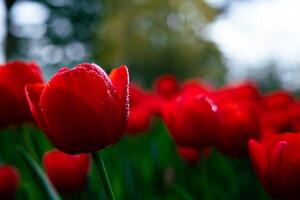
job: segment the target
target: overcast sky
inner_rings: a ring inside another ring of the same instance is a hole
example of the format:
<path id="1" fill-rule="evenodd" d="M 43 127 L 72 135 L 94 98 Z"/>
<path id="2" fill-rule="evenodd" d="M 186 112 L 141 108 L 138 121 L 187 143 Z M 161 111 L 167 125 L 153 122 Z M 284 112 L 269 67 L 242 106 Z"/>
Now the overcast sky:
<path id="1" fill-rule="evenodd" d="M 245 77 L 249 69 L 252 70 L 262 69 L 272 63 L 276 63 L 282 80 L 283 86 L 292 90 L 300 88 L 299 76 L 300 77 L 300 0 L 253 0 L 251 1 L 237 1 L 230 6 L 228 12 L 218 17 L 218 19 L 208 27 L 207 36 L 219 46 L 226 60 L 230 70 L 229 79 L 239 79 Z M 207 0 L 217 6 L 222 4 L 225 0 Z"/>

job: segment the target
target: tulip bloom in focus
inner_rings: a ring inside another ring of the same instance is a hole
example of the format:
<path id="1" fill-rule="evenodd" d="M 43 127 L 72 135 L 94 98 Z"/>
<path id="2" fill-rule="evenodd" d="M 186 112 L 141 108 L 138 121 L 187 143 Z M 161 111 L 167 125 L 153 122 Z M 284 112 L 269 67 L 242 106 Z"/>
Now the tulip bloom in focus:
<path id="1" fill-rule="evenodd" d="M 249 151 L 251 158 L 253 166 L 259 179 L 266 190 L 274 199 L 285 200 L 296 200 L 300 199 L 300 154 L 300 135 L 298 134 L 287 133 L 280 135 L 276 135 L 260 142 L 253 140 L 249 140 Z"/>
<path id="2" fill-rule="evenodd" d="M 17 191 L 19 183 L 19 174 L 17 170 L 13 167 L 8 165 L 2 165 L 4 166 L 0 166 L 0 199 L 6 200 L 11 199 L 13 199 L 14 196 Z"/>
<path id="3" fill-rule="evenodd" d="M 177 145 L 196 148 L 201 149 L 214 143 L 215 138 L 215 134 L 219 131 L 219 125 L 218 118 L 217 107 L 212 100 L 207 97 L 200 95 L 183 95 L 176 98 L 165 107 L 163 117 L 165 123 L 170 133 L 174 139 Z"/>
<path id="4" fill-rule="evenodd" d="M 87 180 L 87 176 L 90 166 L 90 156 L 87 154 L 72 155 L 66 154 L 57 150 L 52 150 L 44 155 L 43 162 L 46 172 L 49 178 L 56 189 L 61 193 L 75 192 L 83 189 L 85 185 Z"/>
<path id="5" fill-rule="evenodd" d="M 41 129 L 42 129 L 56 148 L 66 153 L 73 154 L 93 152 L 102 149 L 115 143 L 122 137 L 126 130 L 128 113 L 128 72 L 126 66 L 122 66 L 112 71 L 109 76 L 98 65 L 85 63 L 77 65 L 74 69 L 69 69 L 65 67 L 60 69 L 51 79 L 46 85 L 38 84 L 33 84 L 27 85 L 25 89 L 30 108 L 36 121 Z"/>
<path id="6" fill-rule="evenodd" d="M 36 63 L 32 62 L 13 61 L 5 64 L 0 65 L 0 101 L 1 99 L 0 108 L 0 129 L 10 125 L 15 125 L 26 122 L 32 121 L 33 119 L 28 106 L 25 95 L 24 88 L 26 84 L 31 83 L 43 83 L 43 78 L 42 73 L 39 67 Z"/>
<path id="7" fill-rule="evenodd" d="M 216 146 L 221 152 L 229 156 L 237 157 L 242 156 L 248 156 L 248 140 L 252 138 L 255 139 L 259 138 L 260 134 L 260 122 L 259 117 L 255 109 L 255 105 L 246 103 L 230 103 L 219 106 L 220 120 L 220 124 L 221 128 L 218 134 Z"/>

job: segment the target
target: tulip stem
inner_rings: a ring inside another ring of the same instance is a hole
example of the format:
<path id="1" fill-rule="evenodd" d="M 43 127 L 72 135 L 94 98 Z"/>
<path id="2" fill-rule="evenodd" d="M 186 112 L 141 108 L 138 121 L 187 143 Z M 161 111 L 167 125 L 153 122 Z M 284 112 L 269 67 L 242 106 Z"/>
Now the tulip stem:
<path id="1" fill-rule="evenodd" d="M 99 153 L 95 152 L 90 153 L 92 154 L 93 160 L 97 168 L 99 174 L 102 180 L 103 185 L 106 195 L 107 199 L 111 200 L 115 200 L 114 194 L 112 188 L 108 175 L 106 169 L 102 156 Z"/>

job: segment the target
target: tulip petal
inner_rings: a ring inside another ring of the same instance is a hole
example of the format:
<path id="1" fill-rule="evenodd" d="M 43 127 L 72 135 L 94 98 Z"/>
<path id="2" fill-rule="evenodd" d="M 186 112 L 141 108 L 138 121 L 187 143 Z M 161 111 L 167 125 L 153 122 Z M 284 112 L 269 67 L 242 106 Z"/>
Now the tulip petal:
<path id="1" fill-rule="evenodd" d="M 47 126 L 40 108 L 39 105 L 40 97 L 42 92 L 45 87 L 43 84 L 27 84 L 25 87 L 25 93 L 27 100 L 28 101 L 30 110 L 35 120 L 40 128 L 44 130 L 47 129 Z"/>
<path id="2" fill-rule="evenodd" d="M 109 76 L 110 79 L 112 83 L 115 88 L 118 95 L 121 101 L 121 105 L 125 105 L 128 109 L 128 105 L 129 99 L 128 100 L 129 86 L 129 75 L 127 67 L 124 65 L 122 65 L 122 66 L 116 69 L 112 70 Z"/>
<path id="3" fill-rule="evenodd" d="M 259 143 L 254 140 L 255 139 L 250 139 L 248 144 L 249 148 L 249 154 L 251 158 L 253 165 L 258 177 L 264 186 L 266 185 L 266 181 L 265 178 L 268 166 L 266 154 L 264 147 Z"/>

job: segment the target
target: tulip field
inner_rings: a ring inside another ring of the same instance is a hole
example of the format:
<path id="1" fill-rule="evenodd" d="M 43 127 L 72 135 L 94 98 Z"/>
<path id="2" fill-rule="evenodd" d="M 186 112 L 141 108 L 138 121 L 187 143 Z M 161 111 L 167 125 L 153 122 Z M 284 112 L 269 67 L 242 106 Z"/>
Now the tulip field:
<path id="1" fill-rule="evenodd" d="M 300 200 L 300 134 L 300 103 L 292 94 L 284 90 L 263 93 L 255 83 L 246 80 L 238 83 L 229 83 L 221 87 L 214 87 L 197 79 L 178 81 L 175 76 L 168 74 L 159 77 L 153 82 L 151 90 L 145 88 L 130 79 L 130 70 L 125 65 L 115 68 L 110 72 L 106 72 L 95 63 L 83 63 L 71 68 L 61 67 L 49 80 L 45 79 L 40 66 L 36 62 L 20 61 L 10 61 L 0 66 L 0 199 L 49 199 L 53 200 L 64 199 L 69 200 L 73 199 L 146 200 L 158 199 L 177 200 L 261 199 Z"/>

